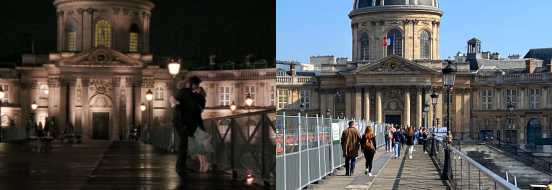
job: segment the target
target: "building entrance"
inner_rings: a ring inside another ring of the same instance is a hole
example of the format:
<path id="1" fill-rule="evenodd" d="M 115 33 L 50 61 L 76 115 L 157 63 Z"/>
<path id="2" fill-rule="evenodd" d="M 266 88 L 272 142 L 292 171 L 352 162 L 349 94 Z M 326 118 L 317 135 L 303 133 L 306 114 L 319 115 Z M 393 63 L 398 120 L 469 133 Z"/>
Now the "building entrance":
<path id="1" fill-rule="evenodd" d="M 400 125 L 402 124 L 401 121 L 401 115 L 385 115 L 385 121 L 383 122 L 396 125 Z"/>

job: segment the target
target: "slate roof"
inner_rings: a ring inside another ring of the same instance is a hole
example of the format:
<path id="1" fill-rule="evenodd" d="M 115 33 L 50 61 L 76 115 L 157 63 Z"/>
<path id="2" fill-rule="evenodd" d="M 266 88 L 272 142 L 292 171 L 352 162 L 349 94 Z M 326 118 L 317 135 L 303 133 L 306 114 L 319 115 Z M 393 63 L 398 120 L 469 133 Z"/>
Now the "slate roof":
<path id="1" fill-rule="evenodd" d="M 534 49 L 530 49 L 526 55 L 525 54 L 524 58 L 533 58 L 537 59 L 544 60 L 551 58 L 552 58 L 552 48 L 536 48 Z"/>
<path id="2" fill-rule="evenodd" d="M 466 42 L 482 42 L 480 40 L 474 37 L 474 38 L 471 39 Z"/>
<path id="3" fill-rule="evenodd" d="M 520 68 L 521 68 L 525 69 L 526 65 L 526 63 L 524 59 L 509 59 L 499 60 L 481 59 L 477 59 L 475 60 L 469 60 L 470 62 L 470 70 L 476 70 L 481 69 L 484 65 L 485 67 L 490 66 L 496 66 L 498 69 L 505 70 Z M 543 65 L 543 61 L 541 60 L 535 60 L 536 66 L 537 67 L 542 67 Z"/>

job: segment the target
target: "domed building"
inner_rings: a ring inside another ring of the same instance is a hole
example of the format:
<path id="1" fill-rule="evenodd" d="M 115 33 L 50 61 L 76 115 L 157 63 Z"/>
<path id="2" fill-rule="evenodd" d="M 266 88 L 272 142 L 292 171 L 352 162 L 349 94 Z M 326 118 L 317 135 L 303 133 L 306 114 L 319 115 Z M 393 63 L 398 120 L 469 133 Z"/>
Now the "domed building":
<path id="1" fill-rule="evenodd" d="M 455 83 L 449 99 L 446 95 L 447 89 L 443 87 L 442 69 L 449 63 L 439 59 L 439 35 L 440 19 L 444 12 L 440 10 L 438 0 L 354 0 L 352 10 L 348 15 L 351 20 L 352 42 L 352 58 L 347 61 L 332 55 L 328 56 L 311 56 L 311 64 L 322 69 L 315 72 L 304 70 L 304 63 L 299 71 L 296 62 L 285 62 L 277 71 L 277 82 L 278 96 L 277 111 L 284 112 L 288 115 L 296 115 L 303 106 L 304 113 L 310 115 L 342 117 L 421 127 L 429 126 L 446 127 L 448 122 L 447 113 L 447 102 L 450 102 L 452 133 L 465 132 L 488 133 L 506 142 L 522 144 L 535 144 L 538 138 L 546 138 L 552 136 L 552 55 L 552 48 L 543 48 L 531 49 L 523 59 L 520 55 L 511 55 L 506 58 L 501 58 L 498 52 L 482 51 L 482 41 L 474 37 L 467 41 L 467 54 L 458 52 L 453 63 L 457 70 Z M 434 91 L 439 95 L 434 107 L 430 96 Z M 424 112 L 425 105 L 429 106 L 429 112 Z"/>
<path id="2" fill-rule="evenodd" d="M 168 58 L 154 58 L 149 49 L 150 20 L 154 4 L 146 0 L 55 0 L 53 4 L 57 10 L 57 51 L 47 55 L 23 54 L 22 63 L 14 68 L 0 68 L 0 85 L 5 93 L 1 107 L 3 129 L 9 126 L 22 127 L 31 120 L 42 125 L 48 124 L 52 135 L 59 136 L 69 122 L 73 125 L 75 135 L 82 135 L 84 139 L 118 140 L 121 135 L 124 136 L 130 122 L 136 127 L 145 125 L 158 126 L 171 124 L 172 111 L 168 99 L 173 93 L 173 77 L 167 69 Z M 232 114 L 228 107 L 233 101 L 239 107 L 235 114 L 247 112 L 244 108 L 246 96 L 252 96 L 255 108 L 251 111 L 274 108 L 275 68 L 267 68 L 267 61 L 263 60 L 252 61 L 253 55 L 247 55 L 244 63 L 236 63 L 229 61 L 217 63 L 213 54 L 209 67 L 196 71 L 186 71 L 182 65 L 180 73 L 175 77 L 179 80 L 187 76 L 198 75 L 204 82 L 200 85 L 207 90 L 207 104 L 202 118 L 209 118 L 225 116 Z M 150 91 L 153 95 L 153 100 L 147 100 L 145 95 Z M 139 110 L 142 104 L 146 105 L 146 111 Z M 34 103 L 38 106 L 34 109 L 30 106 Z"/>

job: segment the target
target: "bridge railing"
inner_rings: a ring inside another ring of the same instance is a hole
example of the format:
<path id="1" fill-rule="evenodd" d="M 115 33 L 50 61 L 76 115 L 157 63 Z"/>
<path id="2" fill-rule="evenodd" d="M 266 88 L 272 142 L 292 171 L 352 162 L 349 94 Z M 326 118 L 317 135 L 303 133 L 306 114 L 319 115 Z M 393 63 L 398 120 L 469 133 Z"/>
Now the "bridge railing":
<path id="1" fill-rule="evenodd" d="M 498 190 L 502 189 L 509 190 L 516 190 L 520 189 L 486 168 L 458 150 L 450 146 L 451 152 L 451 167 L 452 175 L 448 177 L 452 185 L 457 189 L 493 189 Z M 431 149 L 432 143 L 435 143 L 435 152 L 431 157 L 437 162 L 441 169 L 443 168 L 445 160 L 445 149 L 447 145 L 440 140 L 431 137 L 428 144 L 427 142 L 425 147 Z"/>
<path id="2" fill-rule="evenodd" d="M 354 121 L 361 135 L 364 133 L 366 126 L 371 126 L 376 136 L 376 148 L 385 145 L 383 131 L 388 124 L 373 122 L 372 121 L 345 119 L 335 120 L 323 117 L 303 115 L 300 114 L 293 116 L 286 115 L 284 111 L 281 115 L 277 115 L 276 146 L 276 165 L 277 170 L 276 185 L 277 190 L 301 189 L 317 181 L 330 174 L 336 169 L 344 166 L 345 162 L 341 148 L 340 141 L 343 130 L 348 129 L 348 121 Z M 364 157 L 361 153 L 360 157 Z"/>
<path id="3" fill-rule="evenodd" d="M 234 172 L 241 172 L 262 178 L 266 183 L 275 183 L 276 179 L 275 148 L 275 144 L 276 135 L 275 131 L 276 113 L 275 109 L 217 118 L 205 119 L 204 124 L 205 131 L 212 135 L 211 143 L 215 151 L 207 156 L 210 162 L 217 165 L 230 167 Z M 167 149 L 172 152 L 179 150 L 180 138 L 172 125 L 166 125 L 164 126 L 148 128 L 141 135 L 141 140 L 159 147 Z"/>

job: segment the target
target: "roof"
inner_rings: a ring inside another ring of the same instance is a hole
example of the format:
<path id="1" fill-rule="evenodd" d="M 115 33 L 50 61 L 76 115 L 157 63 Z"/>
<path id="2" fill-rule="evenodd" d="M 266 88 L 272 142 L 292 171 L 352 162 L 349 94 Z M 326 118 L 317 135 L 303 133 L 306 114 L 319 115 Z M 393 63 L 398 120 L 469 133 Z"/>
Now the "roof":
<path id="1" fill-rule="evenodd" d="M 308 72 L 296 72 L 296 76 L 316 76 L 317 74 L 316 72 L 312 71 Z M 286 71 L 286 74 L 290 76 L 291 76 L 291 71 Z"/>
<path id="2" fill-rule="evenodd" d="M 536 59 L 545 60 L 551 58 L 552 58 L 552 48 L 536 48 L 534 49 L 530 49 L 526 55 L 525 54 L 524 58 L 532 58 Z"/>
<path id="3" fill-rule="evenodd" d="M 481 59 L 477 59 L 475 60 L 469 60 L 470 62 L 470 70 L 488 69 L 488 67 L 492 67 L 496 65 L 497 69 L 505 70 L 512 69 L 521 68 L 525 69 L 526 65 L 526 63 L 524 59 L 507 59 L 501 60 Z M 542 67 L 543 65 L 543 61 L 541 60 L 534 60 L 536 64 L 536 67 Z"/>
<path id="4" fill-rule="evenodd" d="M 474 37 L 474 38 L 471 39 L 466 42 L 480 42 L 478 43 L 482 42 L 478 39 Z"/>

